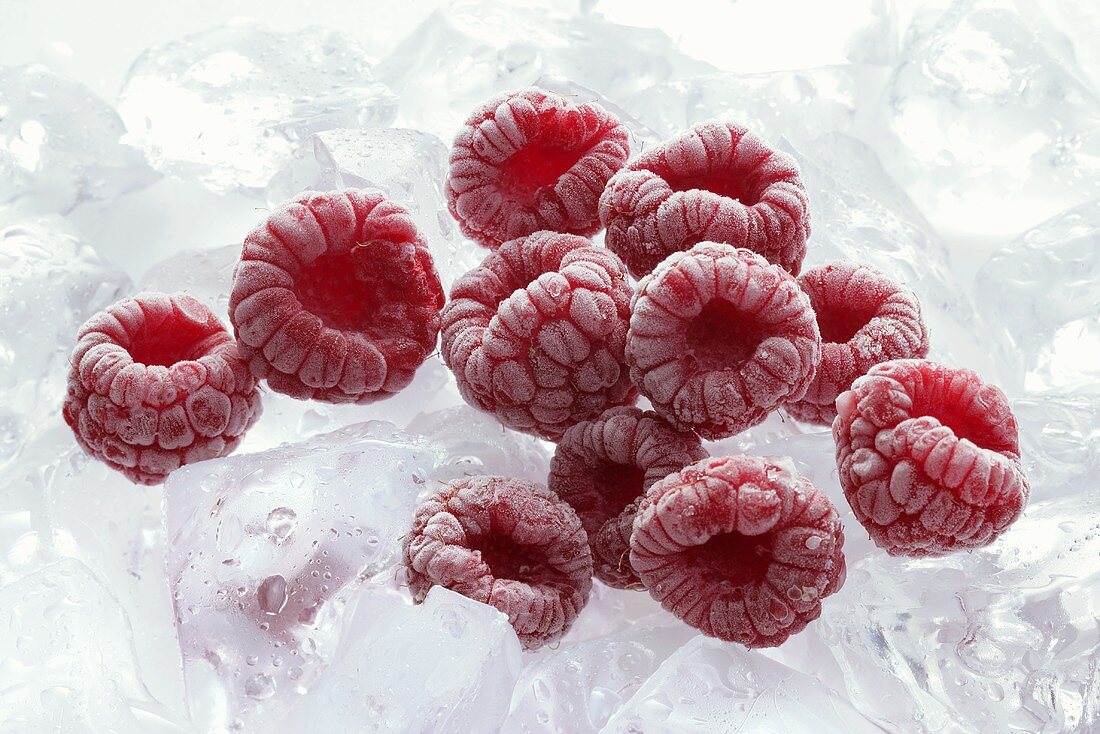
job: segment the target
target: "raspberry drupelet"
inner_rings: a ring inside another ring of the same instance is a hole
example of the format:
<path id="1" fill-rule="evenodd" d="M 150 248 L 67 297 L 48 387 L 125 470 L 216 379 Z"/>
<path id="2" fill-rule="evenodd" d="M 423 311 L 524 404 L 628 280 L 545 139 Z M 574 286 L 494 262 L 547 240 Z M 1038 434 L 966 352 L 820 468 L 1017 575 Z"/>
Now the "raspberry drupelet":
<path id="1" fill-rule="evenodd" d="M 80 329 L 72 356 L 63 416 L 83 450 L 138 484 L 158 484 L 181 465 L 230 454 L 261 412 L 257 382 L 241 358 L 234 340 L 211 310 L 188 295 L 145 292 L 123 300 L 90 318 Z"/>
<path id="2" fill-rule="evenodd" d="M 612 178 L 601 197 L 599 209 L 607 246 L 621 256 L 635 278 L 644 276 L 669 255 L 703 241 L 719 242 L 750 249 L 791 273 L 798 274 L 810 232 L 808 198 L 796 162 L 738 124 L 709 122 L 648 150 Z"/>
<path id="3" fill-rule="evenodd" d="M 403 548 L 407 579 L 415 601 L 422 602 L 432 585 L 440 585 L 477 601 L 491 605 L 507 615 L 524 648 L 531 651 L 560 638 L 570 627 L 588 599 L 592 583 L 592 561 L 585 532 L 574 510 L 545 487 L 525 480 L 491 476 L 480 476 L 453 481 L 421 502 Z"/>
<path id="4" fill-rule="evenodd" d="M 825 265 L 805 272 L 798 279 L 798 284 L 810 299 L 822 337 L 822 357 L 815 377 L 803 399 L 786 404 L 786 411 L 797 420 L 829 426 L 836 416 L 835 400 L 840 393 L 849 388 L 854 380 L 876 364 L 894 359 L 926 357 L 929 349 L 928 331 L 922 318 L 920 304 L 912 291 L 895 283 L 874 267 L 847 261 Z"/>
<path id="5" fill-rule="evenodd" d="M 790 461 L 743 456 L 707 458 L 653 484 L 640 504 L 631 538 L 631 563 L 649 592 L 669 612 L 708 635 L 754 647 L 777 646 L 820 615 L 822 600 L 837 591 L 845 579 L 842 526 L 827 495 L 790 467 Z"/>
<path id="6" fill-rule="evenodd" d="M 632 303 L 626 353 L 632 379 L 660 415 L 681 430 L 691 430 L 708 439 L 728 437 L 762 422 L 769 413 L 784 403 L 802 398 L 812 381 L 820 358 L 820 335 L 809 300 L 789 274 L 749 250 L 716 243 L 699 243 L 686 252 L 673 254 L 639 284 Z"/>
<path id="7" fill-rule="evenodd" d="M 631 406 L 608 409 L 596 420 L 579 423 L 567 430 L 558 445 L 551 462 L 548 487 L 576 510 L 587 533 L 593 556 L 596 578 L 615 588 L 641 588 L 641 583 L 629 563 L 629 541 L 638 501 L 648 488 L 658 481 L 707 455 L 696 435 L 678 431 L 657 415 Z"/>
<path id="8" fill-rule="evenodd" d="M 351 190 L 323 193 L 307 192 L 298 200 L 281 207 L 246 237 L 228 305 L 241 352 L 256 377 L 264 378 L 272 389 L 296 398 L 339 403 L 367 403 L 390 396 L 409 385 L 417 368 L 436 346 L 444 294 L 429 251 L 407 211 L 375 191 Z"/>
<path id="9" fill-rule="evenodd" d="M 632 403 L 637 397 L 623 360 L 631 292 L 622 264 L 614 254 L 576 235 L 541 232 L 506 243 L 453 285 L 450 301 L 443 312 L 442 356 L 456 378 L 461 393 L 468 404 L 495 415 L 506 427 L 556 441 L 571 424 L 596 417 L 609 407 Z"/>
<path id="10" fill-rule="evenodd" d="M 948 367 L 925 360 L 895 360 L 876 365 L 836 399 L 838 414 L 833 426 L 840 483 L 855 515 L 877 545 L 892 555 L 935 556 L 988 545 L 1019 517 L 1029 497 L 1029 485 L 1020 461 L 1017 424 L 1004 394 L 970 370 Z"/>
<path id="11" fill-rule="evenodd" d="M 451 154 L 446 190 L 449 208 L 466 236 L 493 250 L 502 243 L 543 229 L 590 236 L 599 230 L 598 201 L 609 178 L 626 163 L 629 156 L 629 133 L 616 117 L 594 102 L 576 104 L 559 95 L 533 87 L 491 99 L 473 112 L 456 138 Z"/>

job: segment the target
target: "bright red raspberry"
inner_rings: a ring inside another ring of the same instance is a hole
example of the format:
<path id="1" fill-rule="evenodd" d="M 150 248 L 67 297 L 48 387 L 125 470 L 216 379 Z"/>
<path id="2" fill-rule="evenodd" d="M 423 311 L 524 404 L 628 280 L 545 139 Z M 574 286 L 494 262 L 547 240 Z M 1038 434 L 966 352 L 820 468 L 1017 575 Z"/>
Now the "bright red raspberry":
<path id="1" fill-rule="evenodd" d="M 1019 517 L 1029 497 L 1029 485 L 1020 462 L 1017 423 L 1004 394 L 971 370 L 947 367 L 925 360 L 895 360 L 876 365 L 836 399 L 838 415 L 833 428 L 840 482 L 855 515 L 869 533 L 872 541 L 892 555 L 934 556 L 988 545 Z"/>
<path id="2" fill-rule="evenodd" d="M 410 383 L 418 366 L 435 347 L 444 295 L 429 250 L 406 210 L 375 191 L 350 190 L 324 193 L 307 192 L 297 201 L 281 207 L 246 237 L 228 305 L 242 355 L 256 376 L 266 379 L 271 388 L 296 398 L 339 403 L 367 403 L 390 396 Z"/>
<path id="3" fill-rule="evenodd" d="M 450 173 L 445 187 L 450 209 L 465 235 L 487 247 L 495 248 L 505 241 L 541 230 L 590 235 L 599 231 L 598 200 L 611 176 L 625 164 L 629 156 L 628 132 L 615 116 L 591 101 L 578 105 L 558 95 L 534 87 L 493 98 L 474 111 L 455 140 L 450 159 Z"/>
<path id="4" fill-rule="evenodd" d="M 794 470 L 789 461 L 742 456 L 705 459 L 653 485 L 641 502 L 631 539 L 631 562 L 648 591 L 669 612 L 706 634 L 752 647 L 777 646 L 820 615 L 822 600 L 842 587 L 845 575 L 842 528 L 836 511 L 826 494 Z"/>
<path id="5" fill-rule="evenodd" d="M 798 274 L 811 230 L 807 196 L 796 162 L 743 127 L 730 123 L 711 122 L 700 126 L 646 151 L 611 179 L 599 202 L 600 219 L 606 228 L 605 243 L 623 259 L 632 274 L 639 278 L 651 271 L 670 254 L 703 241 L 721 242 L 753 250 L 791 273 Z"/>
<path id="6" fill-rule="evenodd" d="M 631 292 L 622 264 L 614 254 L 576 235 L 542 232 L 507 242 L 454 284 L 449 302 L 443 312 L 442 354 L 468 404 L 496 415 L 501 422 L 516 430 L 555 440 L 571 425 L 597 416 L 609 407 L 632 403 L 637 395 L 625 367 L 623 355 Z"/>
<path id="7" fill-rule="evenodd" d="M 548 487 L 576 510 L 587 533 L 593 556 L 596 577 L 615 588 L 641 588 L 641 583 L 629 562 L 629 541 L 638 501 L 648 488 L 658 481 L 707 455 L 696 435 L 678 431 L 656 414 L 633 407 L 619 407 L 605 411 L 598 419 L 575 424 L 564 433 L 551 462 Z"/>
<path id="8" fill-rule="evenodd" d="M 660 415 L 682 430 L 693 430 L 705 438 L 716 439 L 733 435 L 763 421 L 770 412 L 787 401 L 800 399 L 809 387 L 820 359 L 820 335 L 809 300 L 789 274 L 749 250 L 713 243 L 699 243 L 686 252 L 673 254 L 639 285 L 633 299 L 626 353 L 632 379 Z"/>
<path id="9" fill-rule="evenodd" d="M 440 585 L 475 600 L 493 606 L 508 616 L 525 649 L 532 650 L 559 639 L 569 629 L 588 599 L 592 583 L 592 561 L 585 533 L 576 512 L 544 486 L 525 480 L 491 476 L 482 476 L 455 480 L 427 498 L 416 511 L 411 530 L 403 545 L 407 579 L 415 601 L 422 602 L 432 585 Z"/>
<path id="10" fill-rule="evenodd" d="M 929 348 L 928 331 L 922 319 L 919 301 L 911 290 L 895 283 L 873 267 L 848 261 L 821 266 L 806 272 L 798 278 L 798 284 L 810 299 L 822 337 L 822 356 L 816 375 L 803 399 L 786 404 L 787 413 L 799 421 L 830 426 L 836 415 L 835 398 L 875 364 L 894 359 L 926 357 Z"/>
<path id="11" fill-rule="evenodd" d="M 158 484 L 181 465 L 230 454 L 261 412 L 257 383 L 239 354 L 234 340 L 211 310 L 190 296 L 145 292 L 119 302 L 90 318 L 78 332 L 78 341 L 70 359 L 67 396 L 62 413 L 83 450 L 138 484 Z"/>

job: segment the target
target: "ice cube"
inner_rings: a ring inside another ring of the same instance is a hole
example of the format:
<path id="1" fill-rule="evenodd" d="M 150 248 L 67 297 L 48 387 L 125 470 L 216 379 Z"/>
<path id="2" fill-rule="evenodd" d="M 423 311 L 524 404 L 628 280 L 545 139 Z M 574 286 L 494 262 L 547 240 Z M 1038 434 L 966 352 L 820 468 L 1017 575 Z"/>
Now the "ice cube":
<path id="1" fill-rule="evenodd" d="M 210 307 L 229 328 L 228 311 L 229 292 L 232 286 L 233 271 L 241 255 L 241 244 L 231 244 L 222 247 L 182 250 L 156 264 L 145 273 L 138 286 L 139 291 L 151 290 L 170 293 L 181 292 L 188 294 Z"/>
<path id="2" fill-rule="evenodd" d="M 910 34 L 906 49 L 887 90 L 888 128 L 896 137 L 896 147 L 884 146 L 886 161 L 938 229 L 948 235 L 970 235 L 987 238 L 1011 236 L 1063 210 L 1100 194 L 1100 178 L 1097 174 L 1100 152 L 1100 102 L 1095 91 L 1081 82 L 1078 68 L 1052 44 L 1041 14 L 1023 14 L 1014 0 L 958 0 L 930 28 Z"/>
<path id="3" fill-rule="evenodd" d="M 1100 724 L 1100 709 L 1096 704 L 1097 661 L 1100 657 L 1100 566 L 1100 505 L 1093 493 L 1032 504 L 1018 522 L 989 548 L 923 561 L 876 555 L 851 568 L 846 585 L 819 619 L 821 634 L 840 664 L 852 702 L 865 714 L 890 731 L 1031 732 L 1094 731 Z"/>
<path id="4" fill-rule="evenodd" d="M 128 278 L 89 248 L 59 216 L 51 215 L 27 219 L 10 219 L 11 211 L 0 216 L 0 461 L 9 458 L 59 411 L 65 392 L 68 359 L 79 327 L 90 316 L 123 296 L 132 287 Z"/>
<path id="5" fill-rule="evenodd" d="M 502 730 L 524 734 L 551 731 L 582 734 L 599 732 L 610 718 L 675 650 L 696 634 L 694 630 L 665 614 L 659 614 L 635 623 L 626 631 L 573 644 L 563 643 L 558 649 L 548 651 L 529 661 L 520 675 L 512 697 L 511 708 Z M 593 599 L 582 618 L 600 601 Z M 636 592 L 625 592 L 641 597 L 649 596 Z"/>
<path id="6" fill-rule="evenodd" d="M 202 727 L 240 727 L 257 730 L 272 727 L 300 698 L 332 658 L 343 626 L 345 605 L 361 580 L 391 567 L 398 554 L 402 535 L 407 532 L 417 497 L 435 465 L 436 455 L 426 444 L 395 432 L 390 424 L 368 422 L 297 444 L 188 466 L 170 476 L 165 488 L 169 581 L 172 587 L 191 714 Z"/>
<path id="7" fill-rule="evenodd" d="M 82 201 L 94 199 L 109 199 L 124 191 L 150 182 L 156 177 L 138 151 L 119 142 L 125 129 L 115 109 L 81 84 L 37 65 L 0 68 L 0 204 L 15 202 L 27 212 L 67 212 Z"/>
<path id="8" fill-rule="evenodd" d="M 1080 391 L 1100 396 L 1100 224 L 1100 199 L 1062 213 L 1027 232 L 996 253 L 981 267 L 974 287 L 987 318 L 1006 345 L 1005 358 L 1012 367 L 1010 374 L 1016 381 L 1008 388 L 1036 392 Z"/>
<path id="9" fill-rule="evenodd" d="M 154 168 L 186 178 L 196 177 L 213 190 L 261 189 L 291 156 L 298 142 L 313 133 L 334 128 L 384 126 L 392 122 L 397 101 L 387 88 L 373 80 L 367 55 L 356 43 L 340 32 L 311 26 L 292 33 L 275 32 L 251 21 L 236 21 L 147 51 L 135 61 L 120 96 L 119 111 L 129 132 L 127 138 L 144 149 Z"/>
<path id="10" fill-rule="evenodd" d="M 284 721 L 279 731 L 291 734 L 314 729 L 334 734 L 368 731 L 387 732 L 459 732 L 473 734 L 498 732 L 520 668 L 521 648 L 505 614 L 441 587 L 433 587 L 422 605 L 414 605 L 383 596 L 363 594 L 334 660 Z"/>
<path id="11" fill-rule="evenodd" d="M 667 659 L 601 730 L 602 734 L 641 732 L 648 734 L 729 731 L 742 731 L 757 734 L 790 734 L 794 732 L 817 732 L 833 734 L 872 734 L 880 731 L 842 698 L 821 683 L 753 651 L 717 639 L 697 636 Z"/>
<path id="12" fill-rule="evenodd" d="M 295 198 L 307 190 L 326 191 L 346 188 L 370 188 L 379 190 L 409 210 L 420 232 L 430 246 L 436 266 L 446 289 L 459 276 L 480 263 L 487 251 L 463 240 L 448 210 L 443 188 L 448 166 L 448 148 L 439 138 L 419 130 L 387 128 L 378 130 L 338 129 L 317 133 L 302 141 L 289 162 L 275 175 L 267 189 L 267 200 L 272 208 Z"/>
<path id="13" fill-rule="evenodd" d="M 459 0 L 433 13 L 375 68 L 379 78 L 401 96 L 398 123 L 430 132 L 450 142 L 461 124 L 477 105 L 497 94 L 529 86 L 546 75 L 568 79 L 618 103 L 635 92 L 678 75 L 706 73 L 714 68 L 683 55 L 663 32 L 616 24 L 590 13 L 574 13 L 558 7 Z"/>
<path id="14" fill-rule="evenodd" d="M 144 687 L 134 653 L 131 623 L 112 595 L 81 562 L 64 559 L 11 584 L 0 587 L 0 614 L 4 634 L 0 636 L 0 670 L 5 683 L 0 695 L 0 730 L 7 732 L 39 732 L 144 734 L 148 731 L 181 734 L 192 729 L 155 700 Z"/>
<path id="15" fill-rule="evenodd" d="M 1078 393 L 1063 395 L 1045 394 L 1041 397 L 1029 397 L 1013 401 L 1012 407 L 1018 421 L 1022 457 L 1032 488 L 1032 499 L 1037 500 L 1057 497 L 1089 490 L 1100 500 L 1100 484 L 1095 480 L 1100 474 L 1100 397 Z"/>

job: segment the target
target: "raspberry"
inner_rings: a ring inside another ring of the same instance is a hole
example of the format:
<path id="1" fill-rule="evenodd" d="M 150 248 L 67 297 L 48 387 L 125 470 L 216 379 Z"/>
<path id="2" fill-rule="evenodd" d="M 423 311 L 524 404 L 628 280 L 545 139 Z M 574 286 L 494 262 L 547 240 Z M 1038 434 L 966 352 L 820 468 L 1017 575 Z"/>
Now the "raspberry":
<path id="1" fill-rule="evenodd" d="M 558 445 L 550 466 L 548 487 L 575 509 L 588 535 L 597 577 L 614 588 L 641 588 L 641 582 L 628 563 L 629 539 L 639 498 L 656 482 L 707 455 L 696 435 L 677 431 L 656 414 L 633 407 L 620 407 L 607 410 L 597 419 L 576 424 L 566 431 Z"/>
<path id="2" fill-rule="evenodd" d="M 145 292 L 119 302 L 88 319 L 78 333 L 76 346 L 71 356 L 67 396 L 62 413 L 82 449 L 136 483 L 157 485 L 179 466 L 230 454 L 261 412 L 257 382 L 239 355 L 235 342 L 210 309 L 188 295 Z"/>
<path id="3" fill-rule="evenodd" d="M 435 347 L 444 295 L 429 251 L 406 210 L 374 191 L 351 190 L 325 193 L 307 192 L 297 201 L 281 207 L 247 236 L 234 278 L 229 307 L 241 353 L 257 377 L 265 378 L 272 389 L 296 398 L 339 403 L 367 403 L 390 396 L 410 383 L 418 366 Z"/>
<path id="4" fill-rule="evenodd" d="M 827 495 L 789 467 L 790 459 L 774 460 L 745 456 L 704 459 L 653 485 L 641 502 L 631 539 L 631 562 L 651 595 L 677 617 L 706 634 L 752 647 L 777 646 L 820 615 L 822 599 L 840 589 L 845 575 L 842 526 Z"/>
<path id="5" fill-rule="evenodd" d="M 1030 489 L 1020 463 L 1017 424 L 1004 394 L 970 370 L 946 367 L 926 360 L 894 360 L 874 366 L 835 401 L 839 415 L 832 425 L 840 483 L 855 515 L 877 545 L 892 555 L 933 556 L 988 545 L 1017 519 L 1027 501 Z"/>
<path id="6" fill-rule="evenodd" d="M 681 430 L 693 430 L 709 440 L 730 436 L 763 421 L 768 413 L 783 403 L 802 398 L 813 378 L 820 356 L 820 336 L 810 302 L 790 275 L 751 251 L 717 243 L 700 243 L 683 253 L 674 253 L 654 272 L 642 280 L 634 296 L 625 353 L 634 383 L 652 402 L 656 411 Z"/>
<path id="7" fill-rule="evenodd" d="M 438 584 L 477 601 L 491 605 L 507 615 L 525 649 L 532 650 L 558 639 L 568 630 L 587 601 L 592 583 L 592 561 L 585 533 L 575 512 L 544 486 L 523 480 L 492 476 L 482 476 L 455 480 L 427 498 L 418 508 L 403 548 L 408 583 L 416 601 L 422 602 L 431 586 Z"/>
<path id="8" fill-rule="evenodd" d="M 798 278 L 799 285 L 810 298 L 822 337 L 821 361 L 814 379 L 802 400 L 790 403 L 786 407 L 791 417 L 804 422 L 830 425 L 836 416 L 835 401 L 837 396 L 877 363 L 899 358 L 923 358 L 929 352 L 928 331 L 921 317 L 920 304 L 912 291 L 893 282 L 875 268 L 852 262 L 840 262 L 813 269 Z"/>
<path id="9" fill-rule="evenodd" d="M 576 105 L 563 97 L 533 87 L 492 99 L 474 111 L 455 140 L 446 187 L 449 209 L 466 235 L 488 248 L 497 248 L 502 242 L 541 230 L 590 235 L 600 230 L 597 209 L 600 195 L 611 176 L 625 164 L 629 155 L 628 131 L 613 114 L 593 102 Z"/>
<path id="10" fill-rule="evenodd" d="M 796 162 L 740 125 L 710 122 L 648 150 L 612 178 L 599 201 L 599 216 L 606 229 L 605 244 L 622 258 L 633 275 L 640 278 L 654 269 L 666 256 L 707 240 L 751 249 L 795 275 L 799 271 L 810 232 L 807 195 Z"/>
<path id="11" fill-rule="evenodd" d="M 542 232 L 507 242 L 455 283 L 443 315 L 442 354 L 468 404 L 496 415 L 501 422 L 514 429 L 557 441 L 568 426 L 598 416 L 605 408 L 631 403 L 637 398 L 623 359 L 631 290 L 621 263 L 614 254 L 576 235 Z"/>

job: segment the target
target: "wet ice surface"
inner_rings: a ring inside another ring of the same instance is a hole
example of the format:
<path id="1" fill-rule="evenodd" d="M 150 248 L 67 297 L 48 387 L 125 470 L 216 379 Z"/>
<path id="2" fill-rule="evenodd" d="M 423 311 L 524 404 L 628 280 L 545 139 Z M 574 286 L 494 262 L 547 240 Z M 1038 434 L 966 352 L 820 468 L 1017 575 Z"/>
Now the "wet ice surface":
<path id="1" fill-rule="evenodd" d="M 803 15 L 814 33 L 771 39 L 769 3 L 702 1 L 711 22 L 701 25 L 676 6 L 652 12 L 615 0 L 541 6 L 458 0 L 361 27 L 279 9 L 274 27 L 210 16 L 207 30 L 159 44 L 136 59 L 115 107 L 76 57 L 63 65 L 73 80 L 44 67 L 0 68 L 0 630 L 0 732 L 504 731 L 525 732 L 746 731 L 1073 732 L 1100 727 L 1097 558 L 1100 554 L 1100 191 L 1097 187 L 1100 14 L 1085 0 L 1062 1 L 1048 15 L 1015 0 L 859 0 Z M 848 581 L 808 628 L 776 650 L 752 651 L 699 637 L 642 593 L 595 587 L 589 605 L 560 643 L 526 655 L 498 612 L 437 588 L 422 607 L 411 606 L 396 560 L 418 494 L 454 477 L 493 473 L 544 481 L 553 445 L 512 432 L 464 403 L 438 354 L 430 356 L 405 392 L 371 406 L 328 406 L 264 392 L 264 414 L 235 456 L 189 466 L 162 488 L 139 488 L 81 453 L 58 414 L 73 335 L 86 316 L 139 287 L 188 292 L 223 315 L 241 239 L 270 209 L 308 189 L 375 187 L 410 209 L 447 285 L 487 253 L 463 239 L 446 211 L 443 183 L 451 137 L 473 106 L 493 94 L 535 83 L 578 100 L 597 100 L 622 117 L 639 149 L 710 117 L 744 122 L 799 160 L 814 215 L 806 268 L 846 257 L 874 264 L 918 293 L 931 331 L 932 359 L 974 368 L 1007 391 L 1019 422 L 1021 453 L 1032 484 L 1032 504 L 1021 521 L 989 548 L 936 560 L 893 560 L 875 549 L 843 500 L 829 430 L 796 424 L 782 413 L 707 450 L 787 457 L 831 497 L 845 526 Z M 117 22 L 133 36 L 143 31 L 129 11 Z"/>

